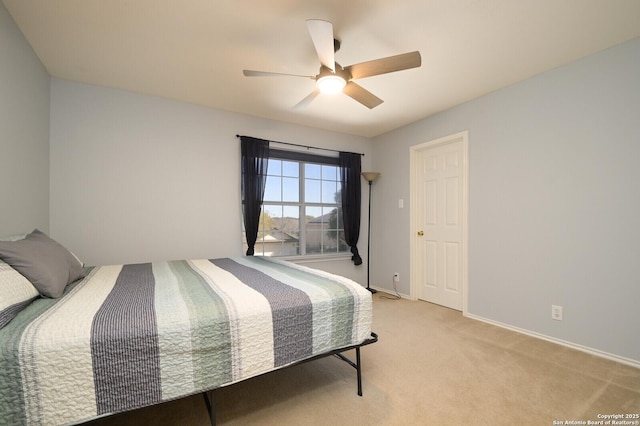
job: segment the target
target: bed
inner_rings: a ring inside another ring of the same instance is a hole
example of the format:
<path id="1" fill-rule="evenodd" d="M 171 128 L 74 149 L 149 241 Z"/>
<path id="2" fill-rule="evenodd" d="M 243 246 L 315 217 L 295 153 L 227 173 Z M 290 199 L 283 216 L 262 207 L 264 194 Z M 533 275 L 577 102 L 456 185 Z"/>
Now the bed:
<path id="1" fill-rule="evenodd" d="M 69 276 L 59 297 L 42 297 L 42 290 L 29 280 L 10 256 L 3 258 L 0 245 L 0 273 L 0 328 L 0 424 L 18 425 L 71 424 L 203 392 L 214 424 L 215 407 L 209 391 L 275 370 L 326 355 L 337 354 L 357 369 L 358 393 L 362 395 L 359 347 L 378 341 L 372 330 L 372 295 L 361 286 L 345 278 L 271 258 L 249 257 L 169 261 L 128 265 L 110 265 L 80 269 L 77 277 Z M 353 362 L 342 355 L 343 350 L 357 349 L 357 361 Z M 66 262 L 74 262 L 66 253 Z"/>

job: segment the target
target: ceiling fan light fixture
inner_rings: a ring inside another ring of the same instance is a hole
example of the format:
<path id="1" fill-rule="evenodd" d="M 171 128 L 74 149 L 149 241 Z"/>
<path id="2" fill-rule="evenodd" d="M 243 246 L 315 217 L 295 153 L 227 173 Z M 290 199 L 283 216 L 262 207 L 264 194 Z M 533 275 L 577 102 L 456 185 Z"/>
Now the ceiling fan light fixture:
<path id="1" fill-rule="evenodd" d="M 346 84 L 346 80 L 342 77 L 334 74 L 325 75 L 317 79 L 317 86 L 321 93 L 326 94 L 336 94 L 342 92 L 342 91 Z"/>

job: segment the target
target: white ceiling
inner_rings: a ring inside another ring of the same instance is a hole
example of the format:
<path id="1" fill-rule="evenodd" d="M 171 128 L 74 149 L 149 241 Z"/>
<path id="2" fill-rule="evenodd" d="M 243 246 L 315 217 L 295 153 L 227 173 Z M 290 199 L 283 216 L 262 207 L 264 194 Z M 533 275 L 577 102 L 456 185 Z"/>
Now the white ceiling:
<path id="1" fill-rule="evenodd" d="M 143 93 L 256 116 L 369 137 L 375 136 L 561 65 L 631 39 L 640 36 L 640 1 L 632 0 L 179 0 L 2 0 L 51 76 Z M 419 49 L 422 56 L 422 67 L 363 79 L 357 82 L 386 102 L 371 111 L 345 95 L 321 95 L 304 111 L 291 108 L 314 89 L 314 81 L 295 77 L 244 78 L 243 69 L 310 75 L 318 73 L 319 63 L 304 21 L 310 18 L 332 21 L 335 35 L 343 43 L 335 59 L 344 66 Z"/>

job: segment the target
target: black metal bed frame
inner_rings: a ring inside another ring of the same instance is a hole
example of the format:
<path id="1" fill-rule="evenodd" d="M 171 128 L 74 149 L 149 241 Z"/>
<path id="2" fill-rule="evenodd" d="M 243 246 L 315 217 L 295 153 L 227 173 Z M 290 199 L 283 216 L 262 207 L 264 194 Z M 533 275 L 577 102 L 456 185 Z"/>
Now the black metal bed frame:
<path id="1" fill-rule="evenodd" d="M 362 374 L 360 348 L 378 341 L 378 334 L 371 332 L 370 337 L 360 344 L 354 345 L 320 354 L 313 357 L 302 360 L 286 366 L 285 368 L 291 367 L 322 358 L 333 355 L 345 362 L 357 370 L 357 392 L 358 396 L 362 396 Z M 209 414 L 210 420 L 212 426 L 216 426 L 216 411 L 214 389 L 202 393 Z M 355 362 L 344 355 L 343 353 L 354 348 L 356 352 L 356 360 Z M 262 374 L 267 374 L 276 370 L 272 370 Z"/>

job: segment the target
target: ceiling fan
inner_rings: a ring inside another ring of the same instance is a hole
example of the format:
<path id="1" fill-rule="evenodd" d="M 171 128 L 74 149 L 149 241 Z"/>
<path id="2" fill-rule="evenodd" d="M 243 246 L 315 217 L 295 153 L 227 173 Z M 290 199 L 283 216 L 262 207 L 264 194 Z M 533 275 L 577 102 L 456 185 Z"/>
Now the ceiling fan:
<path id="1" fill-rule="evenodd" d="M 325 20 L 311 19 L 306 21 L 309 32 L 321 64 L 319 72 L 316 76 L 310 76 L 261 71 L 243 70 L 243 74 L 248 77 L 275 76 L 287 76 L 302 77 L 316 80 L 316 88 L 310 94 L 297 104 L 294 108 L 302 108 L 307 106 L 321 93 L 344 93 L 365 106 L 371 109 L 381 104 L 384 101 L 353 81 L 358 79 L 393 72 L 419 67 L 421 63 L 421 57 L 418 51 L 411 52 L 365 62 L 344 67 L 335 62 L 335 53 L 340 49 L 340 41 L 334 38 L 332 23 Z"/>

